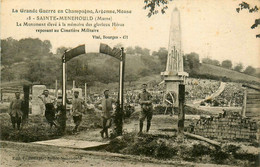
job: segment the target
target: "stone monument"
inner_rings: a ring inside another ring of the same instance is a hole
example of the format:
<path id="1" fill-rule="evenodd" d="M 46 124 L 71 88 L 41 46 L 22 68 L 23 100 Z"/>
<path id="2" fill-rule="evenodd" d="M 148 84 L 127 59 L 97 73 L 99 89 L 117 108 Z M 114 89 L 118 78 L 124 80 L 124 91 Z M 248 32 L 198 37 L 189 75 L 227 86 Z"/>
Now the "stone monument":
<path id="1" fill-rule="evenodd" d="M 175 102 L 174 106 L 178 107 L 179 103 L 178 99 L 179 95 L 179 84 L 185 82 L 185 78 L 188 77 L 188 73 L 184 72 L 183 57 L 181 33 L 181 27 L 180 14 L 179 10 L 176 8 L 172 11 L 171 20 L 171 24 L 169 37 L 168 54 L 167 59 L 166 70 L 160 74 L 163 76 L 166 89 L 166 94 L 173 91 L 176 96 Z"/>
<path id="2" fill-rule="evenodd" d="M 44 85 L 33 85 L 32 88 L 32 114 L 35 115 L 43 114 L 44 110 L 44 106 L 45 107 L 43 103 L 38 97 L 38 96 L 42 94 L 45 89 L 46 91 L 46 86 Z"/>

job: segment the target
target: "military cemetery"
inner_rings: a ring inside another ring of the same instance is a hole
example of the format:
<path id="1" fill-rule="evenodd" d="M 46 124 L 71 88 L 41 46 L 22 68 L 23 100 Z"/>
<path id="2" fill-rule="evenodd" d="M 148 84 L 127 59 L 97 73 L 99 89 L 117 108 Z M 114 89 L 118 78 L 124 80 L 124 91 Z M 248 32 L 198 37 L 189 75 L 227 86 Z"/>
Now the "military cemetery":
<path id="1" fill-rule="evenodd" d="M 196 51 L 188 54 L 183 45 L 185 35 L 182 27 L 186 21 L 182 17 L 182 7 L 175 7 L 170 10 L 169 27 L 162 27 L 165 31 L 169 31 L 168 48 L 161 48 L 153 52 L 146 48 L 135 46 L 110 45 L 103 41 L 96 43 L 87 40 L 85 44 L 80 43 L 75 47 L 59 47 L 55 53 L 51 51 L 51 41 L 29 38 L 18 40 L 11 38 L 1 39 L 2 65 L 1 69 L 0 136 L 3 153 L 14 147 L 20 151 L 29 161 L 21 161 L 21 157 L 12 162 L 13 166 L 20 161 L 29 166 L 37 166 L 44 162 L 48 166 L 118 166 L 237 166 L 259 166 L 260 118 L 260 86 L 259 69 L 255 69 L 254 73 L 250 73 L 250 68 L 242 73 L 241 69 L 225 67 L 226 61 L 220 62 L 209 57 L 200 59 Z M 21 53 L 30 55 L 22 61 L 17 58 L 11 61 L 8 56 Z M 7 161 L 2 161 L 1 166 L 10 166 Z M 17 153 L 10 151 L 9 154 L 17 157 Z M 34 59 L 30 54 L 39 56 Z M 50 163 L 53 156 L 55 163 Z M 65 165 L 57 165 L 63 162 L 63 157 Z M 36 159 L 32 163 L 33 154 Z M 20 52 L 11 51 L 16 49 Z"/>

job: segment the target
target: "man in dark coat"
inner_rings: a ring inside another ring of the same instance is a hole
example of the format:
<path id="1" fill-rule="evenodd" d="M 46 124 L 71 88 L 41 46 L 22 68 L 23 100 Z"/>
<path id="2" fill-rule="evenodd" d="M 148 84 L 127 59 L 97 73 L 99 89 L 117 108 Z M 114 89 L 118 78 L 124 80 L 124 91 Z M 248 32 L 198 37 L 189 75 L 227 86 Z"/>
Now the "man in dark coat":
<path id="1" fill-rule="evenodd" d="M 50 125 L 50 127 L 51 129 L 53 125 L 56 126 L 57 126 L 54 121 L 55 119 L 55 112 L 54 103 L 56 102 L 56 98 L 52 96 L 49 95 L 49 91 L 48 90 L 44 90 L 42 95 L 39 95 L 38 98 L 40 98 L 43 102 L 45 106 L 45 115 L 46 119 Z"/>

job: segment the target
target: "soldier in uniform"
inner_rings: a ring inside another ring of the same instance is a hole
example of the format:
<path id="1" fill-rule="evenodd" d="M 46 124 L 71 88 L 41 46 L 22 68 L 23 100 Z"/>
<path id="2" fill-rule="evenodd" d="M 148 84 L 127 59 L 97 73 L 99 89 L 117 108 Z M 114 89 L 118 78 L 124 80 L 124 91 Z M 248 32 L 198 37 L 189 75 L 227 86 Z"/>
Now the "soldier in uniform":
<path id="1" fill-rule="evenodd" d="M 148 133 L 151 125 L 152 115 L 153 115 L 152 106 L 152 97 L 150 93 L 146 90 L 147 86 L 147 84 L 143 84 L 142 87 L 143 88 L 142 93 L 141 92 L 138 96 L 139 103 L 141 106 L 141 111 L 139 121 L 139 134 L 141 134 L 143 129 L 143 123 L 145 119 L 146 117 L 147 119 L 147 128 L 146 130 Z"/>
<path id="2" fill-rule="evenodd" d="M 79 126 L 82 121 L 82 115 L 84 112 L 85 103 L 84 103 L 83 99 L 79 98 L 78 95 L 79 97 L 79 93 L 78 91 L 74 91 L 74 99 L 72 101 L 72 113 L 73 119 L 75 126 L 73 130 L 74 133 L 78 132 L 78 130 Z"/>
<path id="3" fill-rule="evenodd" d="M 11 120 L 13 128 L 14 128 L 14 130 L 17 123 L 17 129 L 20 130 L 20 126 L 22 119 L 22 117 L 23 113 L 21 109 L 22 109 L 22 105 L 23 101 L 24 100 L 20 99 L 20 92 L 15 92 L 15 99 L 11 101 L 9 109 L 9 115 L 11 116 Z"/>
<path id="4" fill-rule="evenodd" d="M 37 97 L 40 98 L 43 102 L 45 106 L 45 110 L 44 114 L 46 118 L 46 119 L 50 125 L 50 127 L 51 129 L 53 125 L 56 126 L 57 126 L 54 121 L 55 119 L 55 110 L 54 103 L 56 103 L 56 98 L 52 96 L 49 95 L 49 91 L 48 90 L 44 90 L 42 94 Z"/>
<path id="5" fill-rule="evenodd" d="M 104 97 L 101 102 L 102 108 L 102 126 L 104 128 L 100 131 L 102 139 L 103 137 L 104 139 L 104 132 L 106 136 L 107 139 L 108 137 L 108 128 L 111 126 L 112 122 L 111 116 L 112 116 L 113 109 L 112 104 L 115 103 L 114 99 L 110 98 L 109 95 L 109 90 L 106 89 L 104 92 L 105 99 Z"/>

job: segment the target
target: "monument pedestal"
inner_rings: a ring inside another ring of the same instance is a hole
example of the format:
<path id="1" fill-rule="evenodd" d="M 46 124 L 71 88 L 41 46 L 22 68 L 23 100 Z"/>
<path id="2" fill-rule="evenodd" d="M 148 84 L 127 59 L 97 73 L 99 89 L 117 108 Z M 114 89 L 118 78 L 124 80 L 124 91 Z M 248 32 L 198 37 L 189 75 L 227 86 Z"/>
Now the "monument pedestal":
<path id="1" fill-rule="evenodd" d="M 168 94 L 170 92 L 174 92 L 176 96 L 174 105 L 175 107 L 179 107 L 179 84 L 185 82 L 185 78 L 188 77 L 188 73 L 186 72 L 178 72 L 178 73 L 171 71 L 166 71 L 161 73 L 161 74 L 164 78 L 165 86 L 165 93 Z"/>

